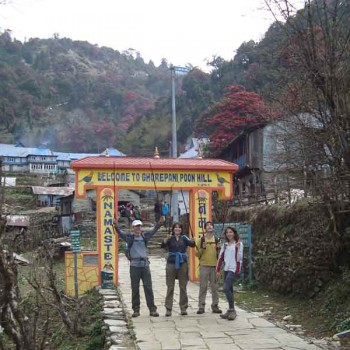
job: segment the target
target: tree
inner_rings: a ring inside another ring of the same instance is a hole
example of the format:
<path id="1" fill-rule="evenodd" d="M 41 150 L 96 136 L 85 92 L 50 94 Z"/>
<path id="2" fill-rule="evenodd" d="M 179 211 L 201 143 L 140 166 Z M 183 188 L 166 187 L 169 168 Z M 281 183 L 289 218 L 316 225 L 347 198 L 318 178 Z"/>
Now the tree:
<path id="1" fill-rule="evenodd" d="M 350 117 L 350 100 L 349 96 L 350 76 L 350 9 L 348 1 L 334 0 L 307 0 L 303 9 L 296 12 L 292 1 L 284 0 L 264 0 L 276 17 L 284 20 L 278 23 L 284 31 L 286 42 L 283 54 L 287 61 L 290 76 L 290 80 L 283 93 L 279 95 L 279 100 L 284 109 L 284 116 L 299 117 L 301 113 L 305 116 L 298 119 L 298 134 L 304 139 L 300 144 L 300 154 L 304 155 L 304 165 L 316 186 L 313 187 L 318 197 L 329 209 L 334 225 L 334 231 L 337 231 L 333 210 L 338 211 L 344 211 L 350 200 Z"/>
<path id="2" fill-rule="evenodd" d="M 82 326 L 85 312 L 87 307 L 92 307 L 88 304 L 86 296 L 75 299 L 69 298 L 60 290 L 54 268 L 53 254 L 54 250 L 51 241 L 43 241 L 41 246 L 31 252 L 31 266 L 26 274 L 20 274 L 14 253 L 18 252 L 18 237 L 6 232 L 6 217 L 4 213 L 4 186 L 1 181 L 0 186 L 0 324 L 2 331 L 0 335 L 0 350 L 7 350 L 13 349 L 20 350 L 34 350 L 55 349 L 67 336 L 79 338 L 88 335 L 90 331 Z M 35 225 L 35 230 L 44 230 L 40 225 Z M 0 158 L 0 179 L 1 177 L 2 162 Z"/>
<path id="3" fill-rule="evenodd" d="M 215 154 L 219 153 L 231 140 L 237 136 L 243 131 L 249 128 L 255 127 L 257 128 L 263 126 L 271 116 L 271 112 L 259 95 L 253 92 L 248 92 L 241 86 L 234 85 L 229 87 L 223 100 L 214 104 L 197 122 L 196 128 L 197 132 L 206 134 L 210 140 L 210 150 Z"/>

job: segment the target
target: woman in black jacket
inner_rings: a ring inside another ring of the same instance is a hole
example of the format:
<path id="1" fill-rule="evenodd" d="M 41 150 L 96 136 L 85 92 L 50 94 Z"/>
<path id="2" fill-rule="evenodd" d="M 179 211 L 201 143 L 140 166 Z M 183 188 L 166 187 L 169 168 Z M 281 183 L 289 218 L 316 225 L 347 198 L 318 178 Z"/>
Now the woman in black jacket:
<path id="1" fill-rule="evenodd" d="M 163 241 L 161 247 L 168 249 L 168 255 L 166 269 L 166 276 L 167 292 L 165 302 L 166 312 L 165 316 L 171 316 L 172 312 L 175 281 L 177 278 L 179 282 L 180 294 L 179 306 L 180 304 L 181 315 L 187 315 L 188 301 L 187 291 L 188 275 L 188 264 L 187 247 L 195 247 L 195 241 L 190 239 L 185 235 L 183 233 L 183 226 L 179 223 L 174 223 L 172 227 L 171 234 Z"/>

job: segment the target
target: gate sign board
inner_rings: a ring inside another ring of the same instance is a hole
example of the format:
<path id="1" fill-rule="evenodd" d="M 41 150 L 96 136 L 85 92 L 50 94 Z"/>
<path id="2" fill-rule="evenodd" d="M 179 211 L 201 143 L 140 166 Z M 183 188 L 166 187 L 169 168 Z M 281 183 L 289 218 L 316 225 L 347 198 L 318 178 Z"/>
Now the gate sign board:
<path id="1" fill-rule="evenodd" d="M 99 277 L 102 270 L 108 269 L 113 271 L 114 285 L 118 284 L 118 236 L 113 227 L 113 219 L 118 216 L 118 190 L 139 190 L 168 191 L 189 191 L 189 216 L 193 229 L 194 238 L 198 239 L 202 234 L 205 222 L 211 219 L 211 200 L 213 191 L 218 192 L 220 199 L 231 199 L 233 195 L 233 175 L 238 169 L 238 165 L 219 159 L 176 159 L 172 158 L 160 159 L 159 157 L 151 158 L 114 157 L 106 155 L 107 156 L 91 156 L 74 161 L 71 165 L 75 173 L 76 178 L 75 185 L 75 198 L 86 198 L 88 189 L 96 190 L 97 225 L 97 243 L 98 267 Z M 198 261 L 195 255 L 195 249 L 191 249 L 189 255 L 189 276 L 192 281 L 198 280 Z"/>
<path id="2" fill-rule="evenodd" d="M 252 278 L 252 234 L 251 225 L 249 224 L 233 222 L 229 222 L 231 223 L 218 223 L 214 224 L 214 230 L 215 236 L 216 236 L 222 239 L 224 238 L 224 230 L 228 227 L 232 227 L 236 229 L 244 246 L 244 248 L 248 248 L 249 279 L 251 282 Z"/>

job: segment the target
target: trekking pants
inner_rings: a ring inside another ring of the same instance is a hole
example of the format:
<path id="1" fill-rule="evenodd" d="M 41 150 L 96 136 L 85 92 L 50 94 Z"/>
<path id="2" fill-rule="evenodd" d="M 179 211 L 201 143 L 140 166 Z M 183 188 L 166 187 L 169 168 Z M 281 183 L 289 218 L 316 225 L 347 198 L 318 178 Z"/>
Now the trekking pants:
<path id="1" fill-rule="evenodd" d="M 175 268 L 175 264 L 167 263 L 166 268 L 166 276 L 167 292 L 165 302 L 165 306 L 167 310 L 172 310 L 173 305 L 174 291 L 176 277 L 179 282 L 180 295 L 179 304 L 181 311 L 186 311 L 188 307 L 187 285 L 188 281 L 188 267 L 187 263 L 182 263 L 177 271 Z"/>
<path id="2" fill-rule="evenodd" d="M 154 303 L 154 296 L 152 286 L 151 274 L 149 266 L 140 267 L 130 266 L 130 272 L 132 295 L 132 308 L 135 312 L 140 310 L 140 280 L 142 280 L 147 305 L 150 311 L 156 311 L 157 309 Z"/>
<path id="3" fill-rule="evenodd" d="M 212 302 L 211 306 L 212 308 L 218 306 L 219 300 L 218 289 L 218 285 L 216 275 L 216 267 L 214 266 L 207 266 L 201 265 L 200 268 L 200 281 L 199 300 L 198 304 L 199 308 L 205 308 L 205 304 L 206 296 L 207 292 L 208 282 L 210 282 L 211 291 L 212 295 Z"/>

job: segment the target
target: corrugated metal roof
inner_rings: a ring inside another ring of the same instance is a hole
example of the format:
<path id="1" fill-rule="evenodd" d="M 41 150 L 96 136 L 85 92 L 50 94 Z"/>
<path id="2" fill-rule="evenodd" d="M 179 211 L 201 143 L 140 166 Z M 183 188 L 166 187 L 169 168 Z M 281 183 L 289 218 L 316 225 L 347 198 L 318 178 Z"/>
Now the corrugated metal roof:
<path id="1" fill-rule="evenodd" d="M 0 155 L 7 157 L 26 157 L 30 155 L 34 155 L 42 156 L 47 155 L 52 156 L 56 156 L 57 160 L 64 161 L 70 161 L 80 159 L 84 157 L 91 156 L 98 156 L 101 154 L 93 153 L 72 153 L 58 152 L 54 152 L 47 148 L 43 145 L 37 148 L 29 147 L 24 147 L 16 145 L 10 144 L 4 144 L 0 143 Z M 112 147 L 109 148 L 110 155 L 115 156 L 124 156 L 124 154 L 116 149 Z"/>
<path id="2" fill-rule="evenodd" d="M 70 166 L 74 169 L 114 169 L 112 168 L 121 169 L 141 169 L 160 170 L 164 169 L 181 170 L 222 170 L 234 172 L 238 169 L 238 165 L 223 160 L 206 158 L 204 159 L 188 159 L 176 158 L 178 159 L 168 158 L 159 159 L 153 158 L 143 158 L 121 157 L 112 157 L 101 156 L 97 157 L 88 157 L 72 162 Z"/>
<path id="3" fill-rule="evenodd" d="M 29 265 L 30 262 L 22 256 L 18 254 L 14 253 L 12 253 L 15 263 L 21 265 L 25 266 Z M 6 250 L 3 250 L 4 253 L 8 255 L 9 258 L 11 256 L 7 254 L 11 254 Z"/>
<path id="4" fill-rule="evenodd" d="M 74 188 L 70 187 L 46 187 L 36 186 L 32 186 L 32 188 L 33 194 L 40 195 L 52 195 L 67 196 L 71 195 L 74 191 Z"/>
<path id="5" fill-rule="evenodd" d="M 37 155 L 41 156 L 45 155 L 54 156 L 53 152 L 49 149 L 45 148 L 42 146 L 37 148 L 27 147 L 19 147 L 15 145 L 5 144 L 0 144 L 0 155 L 6 156 L 9 157 L 26 157 L 30 155 Z"/>
<path id="6" fill-rule="evenodd" d="M 40 208 L 29 210 L 22 211 L 21 210 L 20 215 L 30 215 L 34 214 L 34 215 L 38 214 L 49 213 L 56 212 L 56 211 L 55 207 L 42 207 L 44 208 Z"/>
<path id="7" fill-rule="evenodd" d="M 191 148 L 185 152 L 181 154 L 180 154 L 179 158 L 194 158 L 198 157 L 198 151 L 193 147 Z"/>
<path id="8" fill-rule="evenodd" d="M 69 153 L 57 152 L 53 152 L 56 156 L 57 154 L 57 160 L 60 161 L 70 161 L 80 159 L 84 157 L 91 156 L 97 156 L 100 154 L 86 153 Z"/>
<path id="9" fill-rule="evenodd" d="M 125 154 L 116 149 L 112 147 L 107 148 L 108 150 L 109 157 L 110 156 L 125 156 Z M 99 154 L 105 156 L 106 154 L 106 150 Z"/>
<path id="10" fill-rule="evenodd" d="M 30 219 L 29 216 L 25 215 L 10 215 L 6 216 L 6 225 L 8 226 L 27 227 L 28 227 L 30 223 Z"/>

